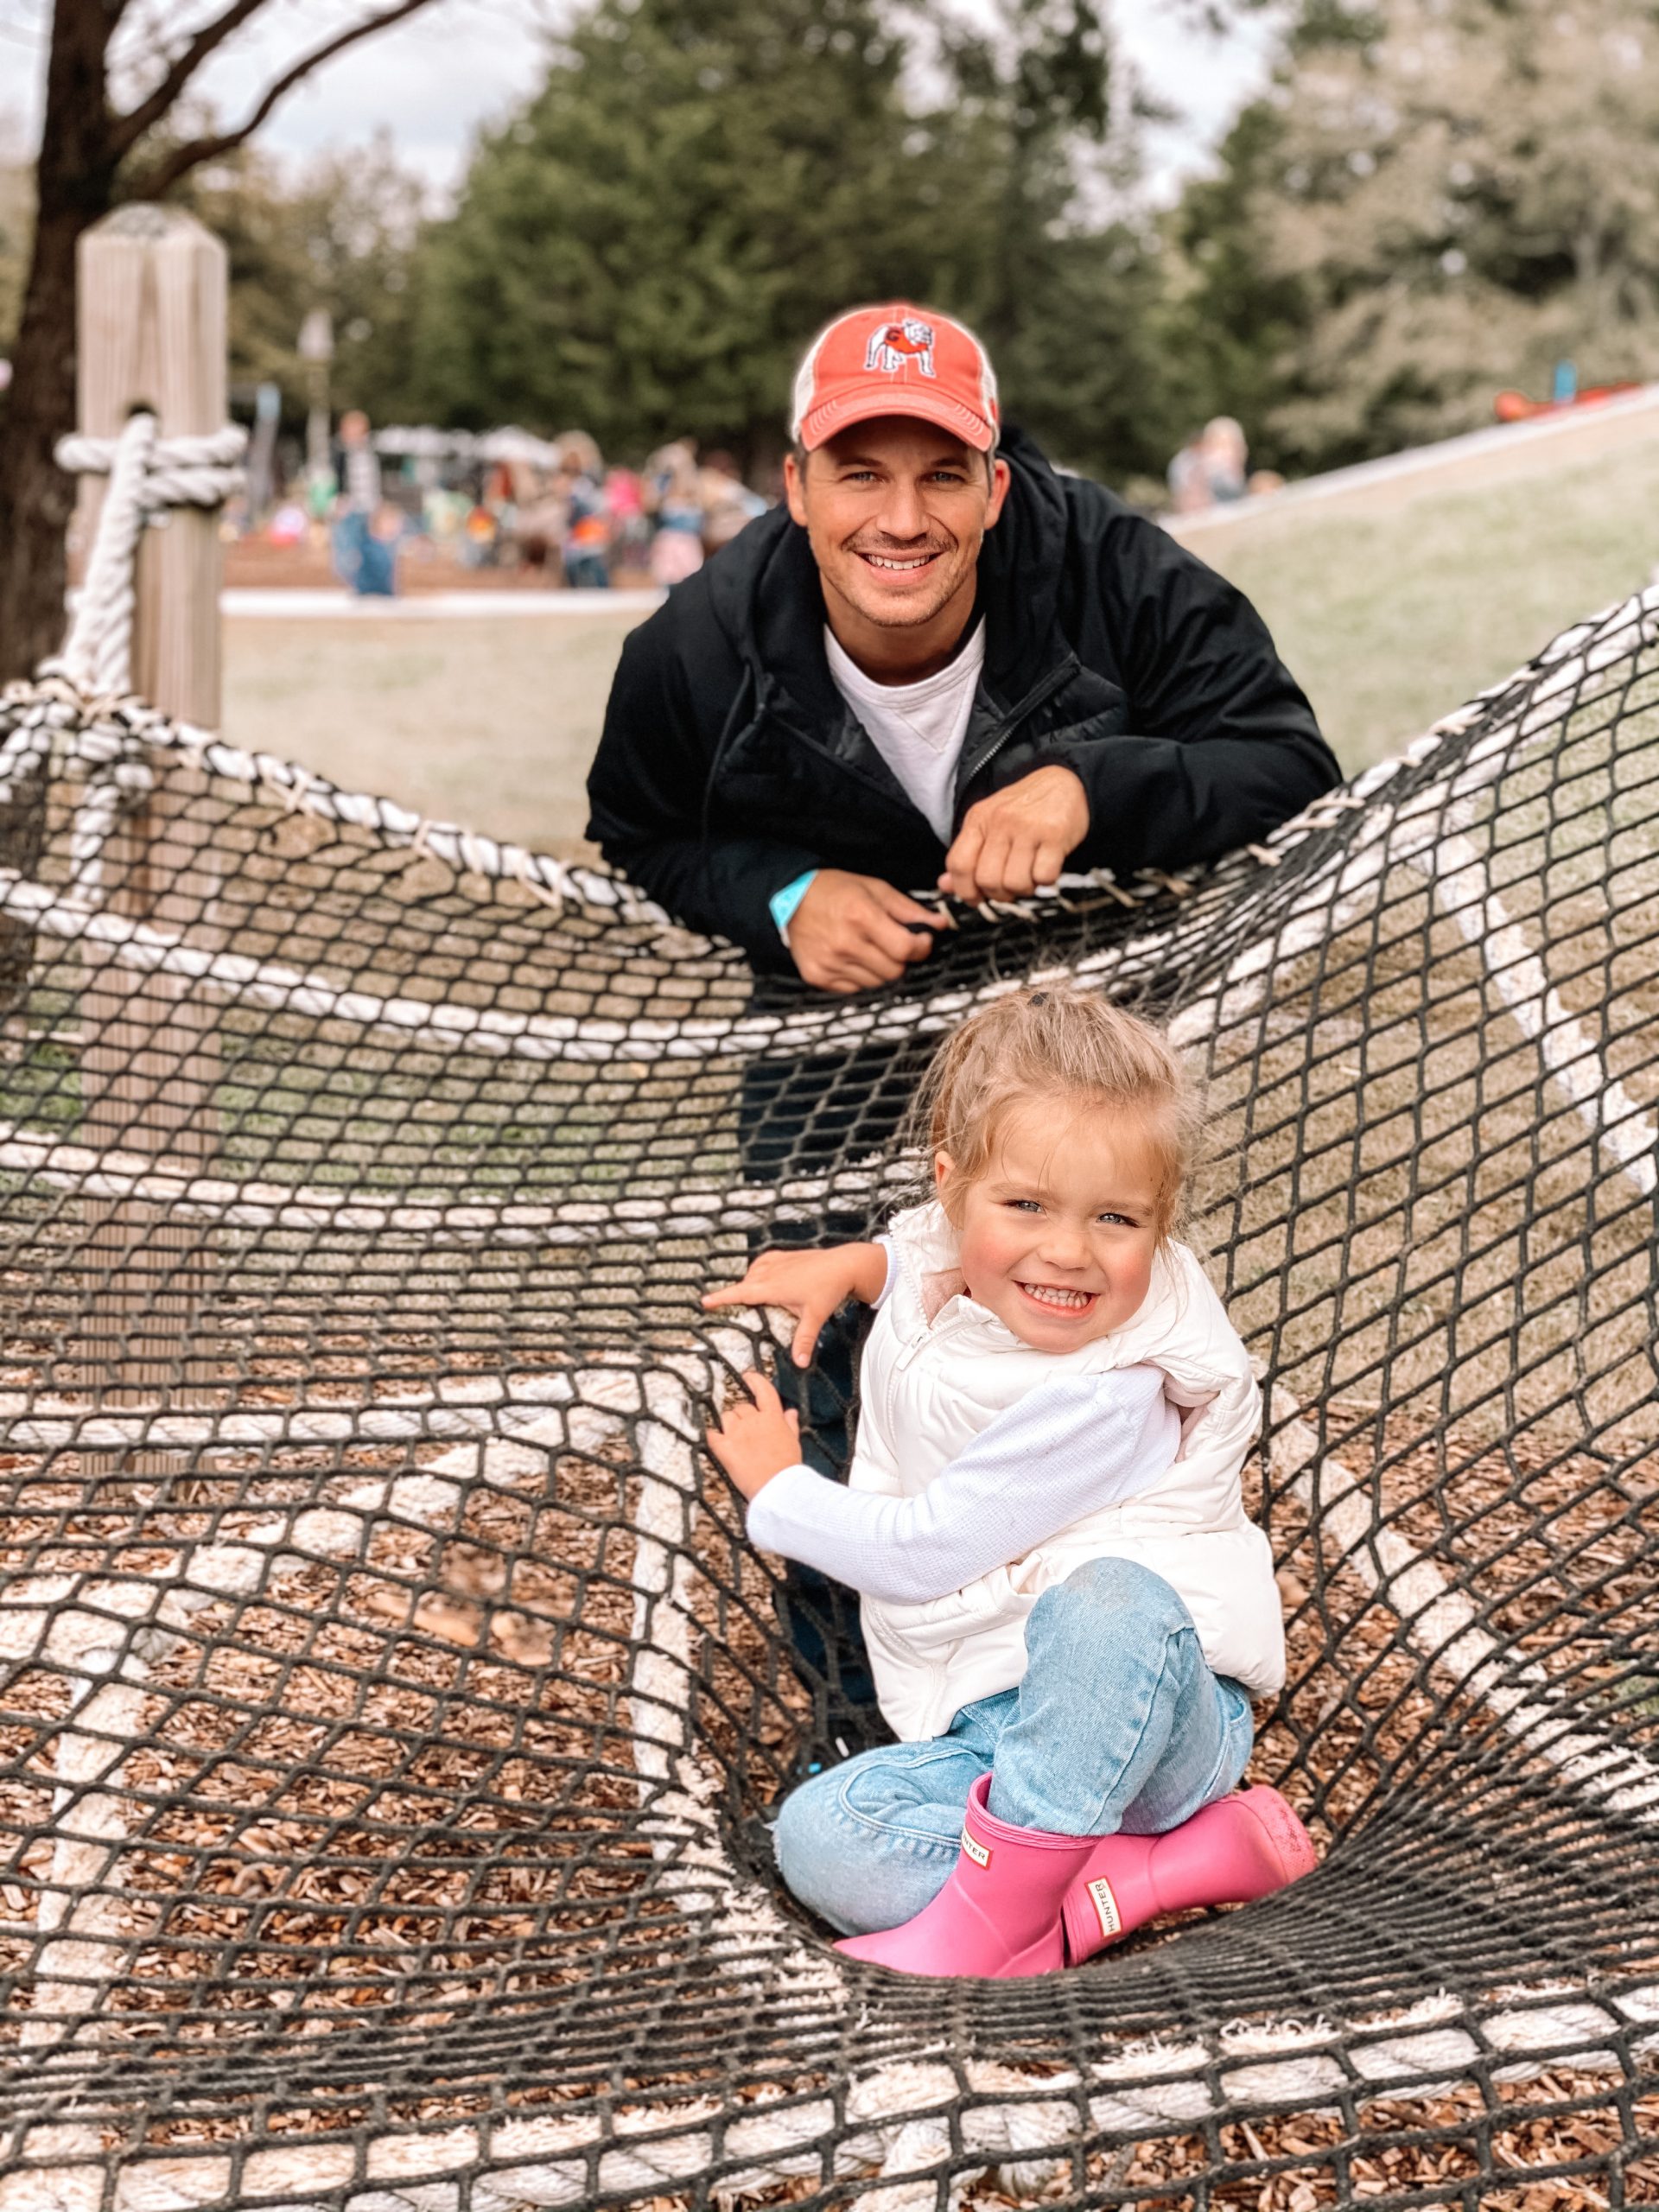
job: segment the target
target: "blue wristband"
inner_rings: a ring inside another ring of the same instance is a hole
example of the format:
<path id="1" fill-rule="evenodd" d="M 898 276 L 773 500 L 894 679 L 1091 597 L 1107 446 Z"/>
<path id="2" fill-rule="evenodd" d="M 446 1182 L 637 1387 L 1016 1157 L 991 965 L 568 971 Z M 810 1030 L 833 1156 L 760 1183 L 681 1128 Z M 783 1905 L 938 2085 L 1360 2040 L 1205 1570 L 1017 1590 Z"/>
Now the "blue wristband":
<path id="1" fill-rule="evenodd" d="M 769 900 L 769 911 L 785 945 L 788 944 L 788 925 L 818 872 L 816 868 L 804 872 L 773 894 Z"/>

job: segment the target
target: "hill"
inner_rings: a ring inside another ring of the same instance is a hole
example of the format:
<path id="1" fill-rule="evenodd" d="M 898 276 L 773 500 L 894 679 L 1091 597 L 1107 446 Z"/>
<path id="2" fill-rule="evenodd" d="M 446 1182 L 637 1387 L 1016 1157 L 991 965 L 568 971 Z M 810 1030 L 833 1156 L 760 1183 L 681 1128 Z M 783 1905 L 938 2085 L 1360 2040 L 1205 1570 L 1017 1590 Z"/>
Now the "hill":
<path id="1" fill-rule="evenodd" d="M 1659 393 L 1652 390 L 1583 415 L 1488 431 L 1295 486 L 1282 494 L 1183 520 L 1176 534 L 1253 600 L 1308 695 L 1349 773 L 1398 747 L 1462 700 L 1519 665 L 1566 624 L 1647 583 L 1659 555 Z"/>

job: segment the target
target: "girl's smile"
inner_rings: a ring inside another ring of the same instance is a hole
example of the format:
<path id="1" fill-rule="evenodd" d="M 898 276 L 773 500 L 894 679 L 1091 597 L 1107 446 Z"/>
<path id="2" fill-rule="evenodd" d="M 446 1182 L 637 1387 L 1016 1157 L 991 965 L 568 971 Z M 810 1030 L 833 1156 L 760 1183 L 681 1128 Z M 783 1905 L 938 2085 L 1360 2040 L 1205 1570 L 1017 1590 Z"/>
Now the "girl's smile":
<path id="1" fill-rule="evenodd" d="M 1024 1294 L 1045 1307 L 1083 1313 L 1092 1307 L 1096 1293 L 1020 1281 L 1017 1286 Z"/>

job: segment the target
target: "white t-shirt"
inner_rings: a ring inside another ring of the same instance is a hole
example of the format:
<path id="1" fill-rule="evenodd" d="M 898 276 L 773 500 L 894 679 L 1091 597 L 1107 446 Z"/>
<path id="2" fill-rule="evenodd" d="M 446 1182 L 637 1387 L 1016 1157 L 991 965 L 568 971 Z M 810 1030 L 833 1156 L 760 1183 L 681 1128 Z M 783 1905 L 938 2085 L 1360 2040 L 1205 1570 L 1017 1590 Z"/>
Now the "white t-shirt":
<path id="1" fill-rule="evenodd" d="M 944 844 L 950 842 L 955 775 L 985 656 L 986 626 L 982 618 L 963 646 L 944 669 L 919 682 L 899 686 L 877 683 L 858 667 L 826 626 L 825 645 L 830 674 L 837 688 L 912 801 Z"/>

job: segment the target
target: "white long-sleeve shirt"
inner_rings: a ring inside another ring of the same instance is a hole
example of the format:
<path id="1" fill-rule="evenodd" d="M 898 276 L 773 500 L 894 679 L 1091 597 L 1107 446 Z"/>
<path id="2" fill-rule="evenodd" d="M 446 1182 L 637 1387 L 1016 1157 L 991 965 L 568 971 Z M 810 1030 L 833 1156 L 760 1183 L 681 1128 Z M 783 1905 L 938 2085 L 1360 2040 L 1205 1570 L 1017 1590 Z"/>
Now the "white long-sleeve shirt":
<path id="1" fill-rule="evenodd" d="M 1166 1395 L 1163 1370 L 1141 1365 L 1103 1372 L 1067 1376 L 1031 1391 L 991 1421 L 920 1493 L 903 1497 L 848 1489 L 798 1464 L 780 1471 L 749 1504 L 746 1525 L 753 1543 L 823 1571 L 868 1597 L 898 1604 L 922 1603 L 943 1597 L 1021 1556 L 1095 1510 L 1122 1503 L 1150 1487 L 1169 1471 L 1180 1445 L 1181 1419 Z"/>

